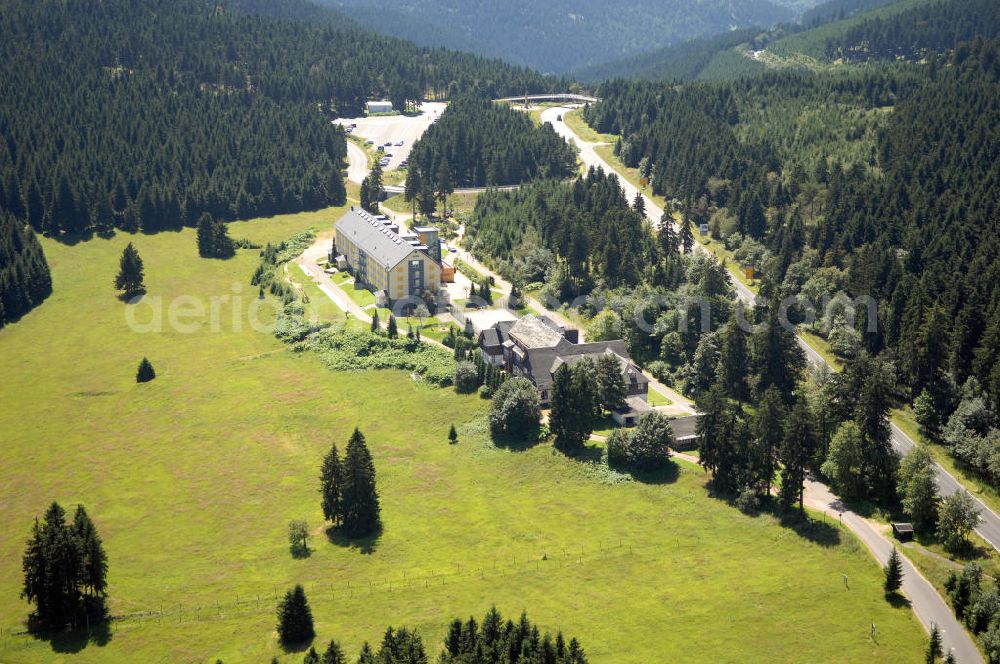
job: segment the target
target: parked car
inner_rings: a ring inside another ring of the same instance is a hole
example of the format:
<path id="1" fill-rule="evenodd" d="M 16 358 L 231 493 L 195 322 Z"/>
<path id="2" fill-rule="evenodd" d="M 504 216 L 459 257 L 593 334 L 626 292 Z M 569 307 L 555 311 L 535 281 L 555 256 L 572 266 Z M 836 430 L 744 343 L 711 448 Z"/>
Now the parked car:
<path id="1" fill-rule="evenodd" d="M 377 151 L 380 152 L 384 152 L 384 146 L 381 146 L 381 145 L 377 147 Z"/>
<path id="2" fill-rule="evenodd" d="M 345 130 L 346 133 L 353 133 L 353 128 L 351 127 L 347 127 Z"/>
<path id="3" fill-rule="evenodd" d="M 400 140 L 401 141 L 397 141 L 394 145 L 397 147 L 400 147 L 404 145 L 404 141 Z"/>
<path id="4" fill-rule="evenodd" d="M 374 141 L 369 139 L 365 141 L 365 145 L 373 145 L 374 143 Z"/>

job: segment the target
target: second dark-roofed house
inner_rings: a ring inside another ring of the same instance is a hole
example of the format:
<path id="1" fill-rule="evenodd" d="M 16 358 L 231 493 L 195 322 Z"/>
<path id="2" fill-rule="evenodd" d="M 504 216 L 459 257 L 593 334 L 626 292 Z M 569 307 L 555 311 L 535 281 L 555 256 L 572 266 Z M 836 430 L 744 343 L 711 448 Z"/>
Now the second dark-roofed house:
<path id="1" fill-rule="evenodd" d="M 645 403 L 648 395 L 648 380 L 631 360 L 622 340 L 576 344 L 577 331 L 564 328 L 545 316 L 526 315 L 515 322 L 504 321 L 482 331 L 479 336 L 479 344 L 485 357 L 514 376 L 525 376 L 537 387 L 543 405 L 549 403 L 554 372 L 564 364 L 573 365 L 585 357 L 595 359 L 606 354 L 614 355 L 620 364 L 627 391 L 627 399 L 635 399 Z M 622 422 L 632 424 L 648 410 L 633 402 L 632 414 L 625 416 Z"/>

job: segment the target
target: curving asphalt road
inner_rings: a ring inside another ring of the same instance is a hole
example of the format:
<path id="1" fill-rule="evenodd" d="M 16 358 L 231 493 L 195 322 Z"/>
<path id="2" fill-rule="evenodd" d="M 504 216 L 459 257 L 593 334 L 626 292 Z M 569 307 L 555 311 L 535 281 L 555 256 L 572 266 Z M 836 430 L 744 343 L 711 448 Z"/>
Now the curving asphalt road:
<path id="1" fill-rule="evenodd" d="M 959 662 L 982 662 L 983 658 L 969 636 L 932 585 L 903 556 L 905 573 L 904 590 L 921 622 L 928 630 L 931 623 L 936 623 L 943 629 L 946 648 L 951 648 Z M 542 121 L 551 123 L 557 133 L 579 148 L 579 157 L 586 166 L 600 167 L 606 172 L 616 172 L 595 150 L 602 143 L 590 143 L 582 140 L 560 118 L 573 109 L 568 107 L 554 107 L 542 112 Z M 892 546 L 863 518 L 849 511 L 844 511 L 844 522 L 866 544 L 881 565 L 887 559 Z M 977 532 L 1000 551 L 1000 518 L 973 495 L 982 512 L 982 522 Z M 821 508 L 830 507 L 843 511 L 844 507 L 828 488 L 818 482 L 810 480 L 808 488 L 815 504 Z M 934 465 L 941 494 L 948 495 L 962 488 L 958 481 L 939 465 Z M 916 446 L 913 440 L 893 424 L 892 431 L 894 447 L 903 454 Z M 664 210 L 642 193 L 650 223 L 657 227 Z M 738 280 L 731 279 L 741 300 L 752 305 L 756 295 Z M 798 341 L 812 364 L 827 364 L 824 358 L 799 337 Z M 623 178 L 618 178 L 629 201 L 642 192 Z M 704 247 L 696 243 L 696 249 L 707 252 Z"/>

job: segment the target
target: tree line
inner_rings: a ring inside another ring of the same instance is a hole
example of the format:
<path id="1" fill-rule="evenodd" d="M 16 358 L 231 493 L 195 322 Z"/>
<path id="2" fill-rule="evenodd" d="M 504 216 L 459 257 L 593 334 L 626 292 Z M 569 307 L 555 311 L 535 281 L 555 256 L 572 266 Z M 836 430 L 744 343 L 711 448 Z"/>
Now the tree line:
<path id="1" fill-rule="evenodd" d="M 536 126 L 527 114 L 475 95 L 463 95 L 450 103 L 438 122 L 434 123 L 413 147 L 409 160 L 406 200 L 418 199 L 422 212 L 432 211 L 434 200 L 445 196 L 457 187 L 481 187 L 517 184 L 539 178 L 561 179 L 570 176 L 575 168 L 576 158 L 573 149 L 549 126 Z"/>
<path id="2" fill-rule="evenodd" d="M 84 0 L 30 2 L 15 0 L 0 7 L 5 38 L 0 46 L 0 186 L 0 208 L 53 237 L 115 230 L 152 232 L 194 225 L 204 212 L 221 221 L 343 204 L 345 193 L 341 171 L 346 153 L 343 131 L 329 122 L 332 117 L 361 114 L 365 100 L 377 95 L 415 99 L 468 87 L 489 95 L 545 90 L 555 82 L 518 67 L 442 50 L 428 50 L 334 21 L 302 21 L 239 12 L 245 1 L 221 5 L 205 0 L 88 2 Z"/>
<path id="3" fill-rule="evenodd" d="M 39 242 L 33 231 L 13 215 L 5 211 L 0 211 L 0 328 L 18 319 L 43 301 L 52 291 L 52 280 L 48 264 Z"/>
<path id="4" fill-rule="evenodd" d="M 523 611 L 518 622 L 505 618 L 493 606 L 479 622 L 473 616 L 465 621 L 455 617 L 451 622 L 437 661 L 441 664 L 524 664 L 531 661 L 540 664 L 586 664 L 588 660 L 579 642 L 574 637 L 567 642 L 560 630 L 554 638 L 549 632 L 542 634 L 538 627 L 529 620 Z M 386 630 L 377 651 L 365 641 L 356 660 L 359 664 L 425 664 L 430 661 L 420 633 L 406 628 L 394 628 L 390 626 Z M 278 606 L 277 630 L 283 646 L 293 648 L 310 642 L 316 637 L 312 613 L 302 585 L 297 585 L 288 591 Z M 304 656 L 303 664 L 347 664 L 347 658 L 338 642 L 332 639 L 321 653 L 312 645 Z"/>
<path id="5" fill-rule="evenodd" d="M 1000 35 L 1000 6 L 990 0 L 938 0 L 933 2 L 918 5 L 886 17 L 876 15 L 848 28 L 844 33 L 828 40 L 826 50 L 828 57 L 856 61 L 879 60 L 902 58 L 918 60 L 929 54 L 952 51 L 962 43 L 978 37 L 994 38 Z"/>

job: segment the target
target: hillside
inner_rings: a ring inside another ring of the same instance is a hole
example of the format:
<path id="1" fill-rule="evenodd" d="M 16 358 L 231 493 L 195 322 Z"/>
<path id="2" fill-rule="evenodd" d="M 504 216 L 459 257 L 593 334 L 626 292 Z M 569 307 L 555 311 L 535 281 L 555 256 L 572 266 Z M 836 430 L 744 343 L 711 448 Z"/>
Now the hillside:
<path id="1" fill-rule="evenodd" d="M 618 77 L 648 80 L 711 80 L 724 79 L 731 80 L 743 75 L 759 73 L 765 70 L 765 65 L 749 56 L 753 52 L 764 48 L 769 44 L 800 33 L 809 34 L 825 26 L 833 26 L 825 30 L 838 30 L 848 19 L 898 0 L 829 0 L 803 13 L 796 22 L 784 23 L 770 28 L 752 27 L 730 30 L 622 59 L 583 68 L 573 73 L 581 80 L 593 82 Z"/>
<path id="2" fill-rule="evenodd" d="M 576 161 L 572 148 L 547 125 L 536 126 L 527 114 L 487 100 L 464 96 L 452 102 L 441 117 L 412 148 L 407 178 L 408 187 L 423 201 L 423 209 L 433 211 L 432 194 L 457 187 L 479 187 L 516 184 L 539 178 L 566 178 L 573 173 Z"/>
<path id="3" fill-rule="evenodd" d="M 387 96 L 398 103 L 469 88 L 490 96 L 557 85 L 525 69 L 443 50 L 429 51 L 346 24 L 331 12 L 292 0 L 265 8 L 271 17 L 239 12 L 233 6 L 264 12 L 260 2 L 245 0 L 226 6 L 203 0 L 109 0 L 98 3 L 82 0 L 12 0 L 0 3 L 0 19 L 5 37 L 0 44 L 0 173 L 4 194 L 0 204 L 41 233 L 74 239 L 117 229 L 150 232 L 193 224 L 203 211 L 225 220 L 317 208 L 344 202 L 344 186 L 340 172 L 346 152 L 343 132 L 328 121 L 336 116 L 360 114 L 366 98 Z"/>
<path id="4" fill-rule="evenodd" d="M 504 59 L 548 72 L 562 73 L 627 57 L 697 38 L 751 25 L 767 26 L 794 20 L 800 12 L 818 5 L 818 0 L 673 0 L 667 3 L 650 0 L 559 0 L 543 3 L 521 0 L 501 2 L 442 0 L 318 0 L 373 28 L 427 45 L 441 45 Z"/>

